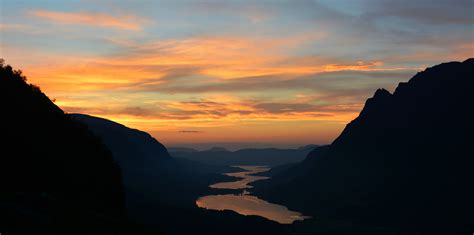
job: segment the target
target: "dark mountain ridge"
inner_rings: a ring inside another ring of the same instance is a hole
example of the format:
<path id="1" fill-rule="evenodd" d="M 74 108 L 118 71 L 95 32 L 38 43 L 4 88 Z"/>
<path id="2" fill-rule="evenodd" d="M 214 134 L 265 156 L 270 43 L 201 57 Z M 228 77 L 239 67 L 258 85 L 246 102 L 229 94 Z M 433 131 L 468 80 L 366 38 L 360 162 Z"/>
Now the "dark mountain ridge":
<path id="1" fill-rule="evenodd" d="M 122 228 L 105 225 L 114 221 L 122 221 L 125 217 L 124 193 L 120 171 L 107 148 L 80 123 L 73 121 L 44 94 L 38 87 L 26 83 L 26 79 L 20 71 L 14 71 L 10 65 L 5 66 L 2 59 L 0 66 L 0 104 L 2 111 L 0 118 L 0 179 L 1 183 L 0 224 L 3 233 L 20 234 L 34 232 L 35 234 L 80 233 L 87 229 L 89 233 L 107 228 L 108 232 L 102 231 L 106 235 Z"/>
<path id="2" fill-rule="evenodd" d="M 91 131 L 103 141 L 105 145 L 109 147 L 113 154 L 115 159 L 125 172 L 124 174 L 128 173 L 127 169 L 132 169 L 143 170 L 150 162 L 155 163 L 154 167 L 160 167 L 172 161 L 172 159 L 168 153 L 167 149 L 159 142 L 147 133 L 136 129 L 129 128 L 121 124 L 105 119 L 82 114 L 68 114 L 71 118 L 85 124 Z M 127 168 L 123 169 L 125 165 Z"/>
<path id="3" fill-rule="evenodd" d="M 372 98 L 368 99 L 359 116 L 347 125 L 343 132 L 331 145 L 318 148 L 311 152 L 303 162 L 280 173 L 270 180 L 254 183 L 257 194 L 267 199 L 285 204 L 317 217 L 335 221 L 350 221 L 354 224 L 367 224 L 382 228 L 388 233 L 425 234 L 460 234 L 473 231 L 474 188 L 470 186 L 474 179 L 474 149 L 472 145 L 472 134 L 474 130 L 474 112 L 470 93 L 474 90 L 474 59 L 469 59 L 463 62 L 446 63 L 429 68 L 417 74 L 406 83 L 400 83 L 393 95 L 383 89 L 379 89 Z"/>

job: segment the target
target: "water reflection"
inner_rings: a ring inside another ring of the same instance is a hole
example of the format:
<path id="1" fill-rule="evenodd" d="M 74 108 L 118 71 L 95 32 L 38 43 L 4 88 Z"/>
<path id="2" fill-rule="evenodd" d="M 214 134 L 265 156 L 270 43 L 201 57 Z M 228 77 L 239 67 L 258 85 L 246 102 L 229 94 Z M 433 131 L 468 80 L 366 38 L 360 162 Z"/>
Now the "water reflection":
<path id="1" fill-rule="evenodd" d="M 242 189 L 249 188 L 253 187 L 247 184 L 259 180 L 267 179 L 270 177 L 260 176 L 256 176 L 252 175 L 270 170 L 270 168 L 261 166 L 235 166 L 237 167 L 245 170 L 246 171 L 231 173 L 226 173 L 225 175 L 241 178 L 243 180 L 228 182 L 223 182 L 210 185 L 211 188 L 224 189 Z"/>
<path id="2" fill-rule="evenodd" d="M 284 224 L 290 224 L 297 220 L 302 220 L 308 218 L 307 216 L 303 216 L 301 213 L 289 210 L 284 206 L 270 203 L 255 196 L 250 195 L 245 189 L 242 194 L 212 195 L 202 197 L 197 200 L 196 204 L 198 207 L 215 210 L 232 210 L 243 215 L 254 215 L 261 216 L 274 221 Z M 238 177 L 243 179 L 232 182 L 224 182 L 211 185 L 212 188 L 227 189 L 239 189 L 252 188 L 248 184 L 255 181 L 269 178 L 270 177 L 257 176 L 251 175 L 257 173 L 264 172 L 271 169 L 267 167 L 257 166 L 237 166 L 245 171 L 234 173 L 227 173 L 226 175 Z"/>

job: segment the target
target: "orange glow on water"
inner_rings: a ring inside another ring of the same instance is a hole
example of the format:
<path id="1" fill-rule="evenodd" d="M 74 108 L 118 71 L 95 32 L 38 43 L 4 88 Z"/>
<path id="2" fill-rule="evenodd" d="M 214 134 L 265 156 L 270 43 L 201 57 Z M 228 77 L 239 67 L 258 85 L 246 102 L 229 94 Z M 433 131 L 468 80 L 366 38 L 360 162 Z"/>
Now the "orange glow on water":
<path id="1" fill-rule="evenodd" d="M 257 215 L 282 224 L 290 224 L 297 220 L 303 220 L 311 217 L 305 216 L 298 212 L 288 210 L 285 206 L 270 203 L 251 195 L 245 190 L 242 194 L 238 195 L 234 194 L 220 195 L 212 195 L 201 197 L 196 201 L 196 206 L 203 208 L 222 211 L 225 210 L 232 210 L 243 215 Z M 268 177 L 253 176 L 252 174 L 268 171 L 271 168 L 256 166 L 237 166 L 245 171 L 225 174 L 227 175 L 239 177 L 243 179 L 231 182 L 226 182 L 215 184 L 210 186 L 211 188 L 228 189 L 242 189 L 249 188 L 248 182 L 249 183 L 259 180 L 268 179 Z"/>

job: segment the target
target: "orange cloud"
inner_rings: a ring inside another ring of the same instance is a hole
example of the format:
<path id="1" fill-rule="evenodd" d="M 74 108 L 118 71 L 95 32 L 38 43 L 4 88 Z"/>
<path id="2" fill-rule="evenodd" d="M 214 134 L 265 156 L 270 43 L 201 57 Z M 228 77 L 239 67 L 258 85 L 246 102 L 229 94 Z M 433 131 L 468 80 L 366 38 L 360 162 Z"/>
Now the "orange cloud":
<path id="1" fill-rule="evenodd" d="M 103 57 L 81 57 L 76 55 L 71 59 L 66 59 L 62 66 L 35 68 L 39 80 L 55 81 L 55 86 L 63 88 L 70 87 L 71 89 L 94 90 L 120 88 L 132 88 L 136 84 L 144 83 L 156 86 L 162 83 L 161 78 L 196 76 L 225 80 L 250 77 L 256 79 L 260 76 L 272 76 L 276 79 L 291 79 L 299 76 L 327 72 L 350 70 L 355 71 L 402 70 L 407 68 L 396 68 L 384 67 L 382 62 L 367 62 L 339 63 L 329 60 L 317 59 L 300 63 L 282 64 L 282 62 L 293 59 L 285 53 L 286 48 L 292 47 L 302 39 L 289 38 L 267 42 L 263 40 L 242 38 L 192 38 L 183 40 L 168 40 L 139 44 L 130 41 L 110 40 L 123 48 L 123 53 L 116 55 Z"/>
<path id="2" fill-rule="evenodd" d="M 264 38 L 260 39 L 251 39 L 243 37 L 202 37 L 179 40 L 173 40 L 157 41 L 145 44 L 136 44 L 132 42 L 113 39 L 110 41 L 127 48 L 128 52 L 116 58 L 102 62 L 112 65 L 124 64 L 124 60 L 130 65 L 145 66 L 190 66 L 200 68 L 199 74 L 224 79 L 230 79 L 284 74 L 287 79 L 294 75 L 300 75 L 349 70 L 356 71 L 369 71 L 402 70 L 408 68 L 398 67 L 384 67 L 382 62 L 378 61 L 342 63 L 326 58 L 315 58 L 301 60 L 296 56 L 288 56 L 287 51 L 302 43 L 324 37 L 324 33 L 311 35 L 298 35 L 286 38 L 269 40 Z M 284 63 L 292 60 L 300 61 L 302 63 Z"/>
<path id="3" fill-rule="evenodd" d="M 56 23 L 65 24 L 75 24 L 92 26 L 112 28 L 137 31 L 142 29 L 141 23 L 144 21 L 134 16 L 127 16 L 115 17 L 110 15 L 104 14 L 95 13 L 77 12 L 63 12 L 40 10 L 36 10 L 31 12 L 30 13 L 34 16 L 39 17 Z"/>
<path id="4" fill-rule="evenodd" d="M 100 99 L 93 103 L 72 98 L 58 98 L 57 104 L 64 108 L 68 112 L 76 113 L 74 112 L 86 113 L 113 119 L 139 128 L 145 125 L 146 129 L 150 129 L 150 123 L 168 123 L 167 128 L 183 129 L 191 127 L 211 127 L 233 125 L 237 125 L 243 121 L 273 121 L 277 122 L 298 121 L 328 121 L 344 123 L 355 117 L 362 107 L 360 104 L 337 104 L 317 105 L 306 102 L 302 103 L 297 100 L 285 103 L 262 103 L 261 101 L 243 100 L 236 97 L 219 95 L 221 96 L 212 96 L 195 101 L 184 101 L 162 100 L 155 102 L 150 102 L 146 105 L 134 107 L 127 106 L 129 102 L 122 102 L 115 100 L 107 100 L 108 106 L 99 105 Z"/>

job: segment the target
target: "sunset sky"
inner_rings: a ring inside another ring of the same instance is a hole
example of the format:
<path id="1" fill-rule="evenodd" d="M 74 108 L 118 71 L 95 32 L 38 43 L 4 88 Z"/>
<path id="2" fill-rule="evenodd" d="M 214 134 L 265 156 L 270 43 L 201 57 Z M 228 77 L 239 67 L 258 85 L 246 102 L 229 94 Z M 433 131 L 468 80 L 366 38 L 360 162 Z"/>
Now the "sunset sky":
<path id="1" fill-rule="evenodd" d="M 249 145 L 290 146 L 330 143 L 358 113 L 366 100 L 378 88 L 394 89 L 399 82 L 406 81 L 423 68 L 447 61 L 461 61 L 474 56 L 474 2 L 470 0 L 357 0 L 229 1 L 158 1 L 144 0 L 106 1 L 90 0 L 76 1 L 0 0 L 0 56 L 15 68 L 23 70 L 30 82 L 37 85 L 66 112 L 91 114 L 113 120 L 128 126 L 146 131 L 168 146 L 210 143 Z"/>

